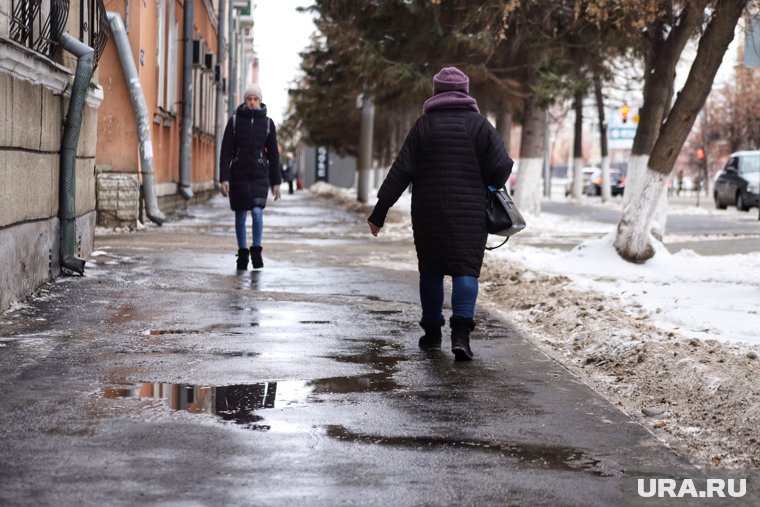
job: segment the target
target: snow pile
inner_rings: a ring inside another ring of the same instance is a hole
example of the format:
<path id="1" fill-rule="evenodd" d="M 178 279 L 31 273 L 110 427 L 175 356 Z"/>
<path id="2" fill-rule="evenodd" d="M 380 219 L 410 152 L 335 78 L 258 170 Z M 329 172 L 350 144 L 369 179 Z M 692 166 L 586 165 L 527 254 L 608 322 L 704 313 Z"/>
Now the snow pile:
<path id="1" fill-rule="evenodd" d="M 529 268 L 549 273 L 560 273 L 570 278 L 575 287 L 619 297 L 621 305 L 633 315 L 647 314 L 657 325 L 667 330 L 679 330 L 681 334 L 690 337 L 760 344 L 760 253 L 702 257 L 689 249 L 672 254 L 659 244 L 654 258 L 642 265 L 629 263 L 619 257 L 612 246 L 614 236 L 611 232 L 600 239 L 583 242 L 570 252 L 514 246 L 512 251 L 498 252 L 498 256 L 504 260 L 515 261 Z"/>

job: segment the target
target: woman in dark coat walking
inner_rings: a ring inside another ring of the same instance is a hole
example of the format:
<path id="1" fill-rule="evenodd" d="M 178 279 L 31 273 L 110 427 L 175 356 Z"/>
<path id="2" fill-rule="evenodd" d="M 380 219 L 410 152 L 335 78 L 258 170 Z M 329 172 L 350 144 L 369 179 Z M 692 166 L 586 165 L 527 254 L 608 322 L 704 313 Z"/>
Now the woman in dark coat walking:
<path id="1" fill-rule="evenodd" d="M 280 198 L 281 175 L 276 130 L 272 121 L 267 116 L 266 106 L 261 102 L 262 94 L 258 83 L 247 87 L 244 97 L 245 102 L 239 106 L 228 122 L 223 137 L 220 156 L 220 179 L 222 196 L 229 196 L 231 209 L 235 212 L 235 227 L 238 247 L 237 262 L 237 269 L 244 270 L 248 268 L 249 250 L 253 269 L 263 268 L 262 249 L 263 223 L 263 213 L 270 187 L 275 201 Z M 252 214 L 252 245 L 248 248 L 246 238 L 246 222 L 248 213 Z"/>
<path id="2" fill-rule="evenodd" d="M 389 209 L 412 183 L 411 215 L 420 276 L 419 290 L 422 309 L 421 326 L 425 332 L 418 342 L 422 349 L 440 349 L 442 336 L 441 329 L 445 322 L 442 311 L 444 296 L 443 280 L 445 275 L 451 276 L 453 287 L 451 299 L 452 315 L 450 319 L 452 350 L 457 360 L 471 360 L 473 355 L 469 345 L 469 335 L 476 325 L 473 319 L 478 290 L 478 282 L 487 238 L 486 217 L 488 185 L 499 188 L 507 181 L 513 164 L 497 131 L 479 111 L 475 99 L 469 96 L 469 78 L 456 67 L 447 67 L 438 72 L 433 79 L 433 96 L 424 103 L 422 115 L 416 120 L 378 193 L 378 201 L 368 220 L 371 233 L 375 236 L 380 232 Z"/>

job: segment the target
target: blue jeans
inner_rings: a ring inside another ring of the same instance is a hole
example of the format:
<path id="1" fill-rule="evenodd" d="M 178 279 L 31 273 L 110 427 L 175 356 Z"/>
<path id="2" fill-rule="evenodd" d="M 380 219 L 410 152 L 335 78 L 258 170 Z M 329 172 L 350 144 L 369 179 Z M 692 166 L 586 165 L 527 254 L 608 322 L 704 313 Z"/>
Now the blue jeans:
<path id="1" fill-rule="evenodd" d="M 263 233 L 263 209 L 260 207 L 255 207 L 250 210 L 252 217 L 252 246 L 261 246 Z M 247 249 L 246 234 L 246 223 L 248 211 L 235 211 L 235 229 L 238 247 L 240 249 Z"/>
<path id="2" fill-rule="evenodd" d="M 444 275 L 420 272 L 420 282 L 419 287 L 422 310 L 422 317 L 421 322 L 430 323 L 439 323 L 443 318 L 442 310 L 444 299 Z M 472 319 L 474 314 L 478 291 L 478 279 L 473 276 L 452 276 L 453 283 L 451 301 L 452 315 Z"/>

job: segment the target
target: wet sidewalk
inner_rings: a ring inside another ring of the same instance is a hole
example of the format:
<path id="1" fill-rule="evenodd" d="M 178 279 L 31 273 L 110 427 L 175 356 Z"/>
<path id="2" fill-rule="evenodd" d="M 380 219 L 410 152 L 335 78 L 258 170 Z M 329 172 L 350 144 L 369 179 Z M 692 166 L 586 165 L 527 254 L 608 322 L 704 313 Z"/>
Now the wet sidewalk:
<path id="1" fill-rule="evenodd" d="M 62 278 L 42 289 L 31 302 L 3 315 L 0 324 L 0 432 L 0 504 L 17 505 L 593 505 L 607 506 L 627 501 L 623 480 L 639 471 L 689 468 L 686 462 L 519 336 L 510 325 L 479 310 L 473 339 L 474 363 L 455 363 L 449 351 L 426 353 L 416 347 L 420 335 L 415 260 L 411 239 L 370 238 L 363 218 L 304 192 L 269 206 L 265 211 L 264 270 L 236 272 L 233 216 L 222 198 L 191 208 L 183 219 L 135 233 L 99 236 L 83 278 Z"/>

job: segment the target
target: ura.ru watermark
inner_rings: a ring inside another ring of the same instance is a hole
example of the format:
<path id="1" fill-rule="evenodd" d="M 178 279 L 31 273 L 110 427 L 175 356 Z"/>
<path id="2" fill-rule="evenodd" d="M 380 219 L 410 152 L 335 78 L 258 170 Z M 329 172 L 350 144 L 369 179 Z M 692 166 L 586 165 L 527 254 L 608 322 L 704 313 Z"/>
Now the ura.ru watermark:
<path id="1" fill-rule="evenodd" d="M 682 479 L 660 478 L 637 478 L 637 493 L 639 497 L 646 498 L 744 498 L 747 493 L 747 478 L 733 479 L 710 478 L 699 480 L 688 478 Z"/>

